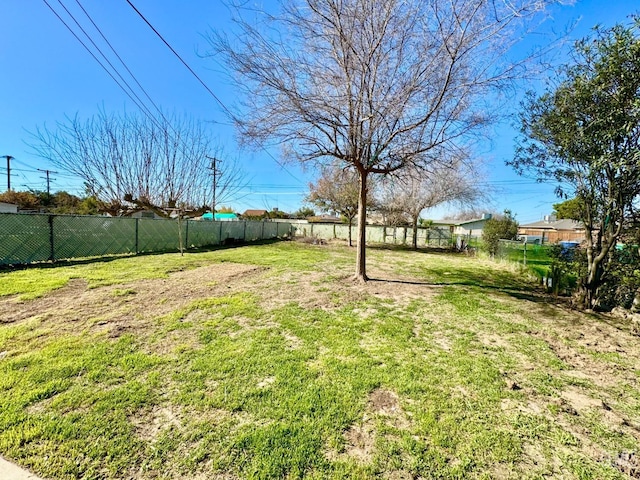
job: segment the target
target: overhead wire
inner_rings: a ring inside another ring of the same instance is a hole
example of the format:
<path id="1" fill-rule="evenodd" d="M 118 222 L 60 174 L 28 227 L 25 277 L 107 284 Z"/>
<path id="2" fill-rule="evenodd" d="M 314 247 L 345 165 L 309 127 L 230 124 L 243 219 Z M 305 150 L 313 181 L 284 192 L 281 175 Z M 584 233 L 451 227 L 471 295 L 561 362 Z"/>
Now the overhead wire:
<path id="1" fill-rule="evenodd" d="M 146 97 L 167 124 L 169 123 L 164 114 L 141 84 L 115 49 L 99 27 L 81 3 L 80 0 L 75 0 L 78 5 L 88 19 L 117 58 Z"/>
<path id="2" fill-rule="evenodd" d="M 160 39 L 187 69 L 216 101 L 232 120 L 233 122 L 236 118 L 233 113 L 221 100 L 207 85 L 182 57 L 170 44 L 151 23 L 138 9 L 132 2 L 131 0 L 125 0 L 129 5 L 138 15 Z M 262 150 L 284 170 L 289 175 L 298 182 L 305 183 L 292 173 L 273 155 L 266 148 L 262 147 Z"/>
<path id="3" fill-rule="evenodd" d="M 48 2 L 47 0 L 43 0 L 48 7 L 90 54 L 109 75 L 138 108 L 153 122 L 160 126 L 161 124 L 146 105 L 143 101 L 107 57 L 104 53 L 65 5 L 62 0 L 58 0 L 58 2 L 80 30 L 106 62 L 112 70 L 124 84 L 126 88 L 116 79 L 111 71 L 103 64 L 86 44 Z"/>
<path id="4" fill-rule="evenodd" d="M 59 4 L 111 69 L 106 66 L 74 29 L 70 26 L 47 0 L 42 0 L 58 19 L 127 96 L 152 122 L 158 125 L 160 123 L 151 110 L 105 54 L 78 20 L 62 1 L 58 0 Z M 79 7 L 141 91 L 168 125 L 169 123 L 161 110 L 141 84 L 105 35 L 79 0 L 75 0 Z M 218 103 L 233 121 L 235 118 L 233 114 L 220 99 L 206 84 L 160 33 L 129 0 L 128 3 L 170 50 Z M 286 167 L 267 150 L 263 148 L 266 154 L 270 157 L 288 174 L 299 183 L 304 183 L 289 171 Z"/>
<path id="5" fill-rule="evenodd" d="M 140 110 L 144 112 L 146 110 L 134 99 L 133 95 L 126 90 L 109 70 L 96 56 L 91 50 L 58 13 L 49 3 L 47 0 L 42 0 L 52 12 L 69 31 L 91 56 L 102 68 L 112 79 L 118 86 Z"/>

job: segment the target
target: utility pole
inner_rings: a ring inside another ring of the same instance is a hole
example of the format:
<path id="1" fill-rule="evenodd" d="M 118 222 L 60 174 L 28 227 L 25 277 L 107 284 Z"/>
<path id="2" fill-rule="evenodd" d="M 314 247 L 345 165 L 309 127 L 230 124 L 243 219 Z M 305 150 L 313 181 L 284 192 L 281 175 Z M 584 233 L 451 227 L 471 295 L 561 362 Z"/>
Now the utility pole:
<path id="1" fill-rule="evenodd" d="M 4 155 L 4 158 L 6 158 L 7 170 L 7 191 L 11 191 L 11 187 L 10 174 L 11 176 L 10 167 L 10 161 L 15 157 L 13 157 L 9 155 Z"/>
<path id="2" fill-rule="evenodd" d="M 207 156 L 206 158 L 211 159 L 212 165 L 210 168 L 212 171 L 213 180 L 212 185 L 212 209 L 213 220 L 215 220 L 216 196 L 218 171 L 217 166 L 220 160 L 215 157 L 211 157 Z"/>
<path id="3" fill-rule="evenodd" d="M 37 168 L 38 171 L 45 172 L 46 176 L 47 188 L 47 196 L 50 197 L 50 173 L 59 173 L 57 172 L 48 170 L 38 169 Z"/>

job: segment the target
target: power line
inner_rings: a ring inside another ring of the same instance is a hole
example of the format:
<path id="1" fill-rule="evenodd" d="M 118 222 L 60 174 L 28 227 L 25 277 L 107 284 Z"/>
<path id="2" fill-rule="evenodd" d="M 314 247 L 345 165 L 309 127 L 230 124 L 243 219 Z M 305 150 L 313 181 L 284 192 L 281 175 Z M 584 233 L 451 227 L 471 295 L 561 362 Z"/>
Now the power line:
<path id="1" fill-rule="evenodd" d="M 142 107 L 139 106 L 148 117 L 153 121 L 160 123 L 151 112 L 142 99 L 138 95 L 107 57 L 99 46 L 95 42 L 65 5 L 62 0 L 58 0 L 58 2 L 94 47 L 115 73 L 129 90 L 134 97 L 139 101 Z M 80 6 L 87 16 L 88 15 L 81 5 Z M 137 84 L 137 80 L 132 76 Z M 152 100 L 152 103 L 155 107 L 155 104 Z M 112 46 L 107 42 L 110 47 Z M 146 93 L 143 88 L 143 92 Z M 89 16 L 90 21 L 92 21 Z M 116 54 L 118 58 L 120 57 Z"/>
<path id="2" fill-rule="evenodd" d="M 168 125 L 169 123 L 162 111 L 156 104 L 134 75 L 109 41 L 98 26 L 93 19 L 80 2 L 79 0 L 76 0 L 76 2 L 81 9 L 94 27 L 98 32 L 103 39 L 135 82 L 163 119 Z"/>
<path id="3" fill-rule="evenodd" d="M 21 161 L 21 160 L 14 158 L 13 161 L 28 168 L 32 169 L 33 172 L 34 170 L 35 172 L 36 168 Z"/>
<path id="4" fill-rule="evenodd" d="M 143 105 L 141 105 L 142 101 L 135 93 L 127 83 L 127 87 L 131 90 L 131 93 L 120 83 L 106 66 L 102 63 L 85 43 L 73 30 L 50 4 L 47 0 L 42 0 L 52 12 L 87 51 L 92 57 L 105 71 L 134 104 L 154 122 L 159 123 L 151 113 L 147 107 Z M 81 29 L 93 44 L 96 45 L 81 27 Z M 120 77 L 122 78 L 110 62 L 107 61 Z M 58 0 L 64 8 L 68 11 L 64 5 Z M 70 14 L 69 14 L 74 20 L 78 24 L 74 17 Z M 136 102 L 135 96 L 138 100 Z M 100 52 L 104 56 L 105 55 Z"/>
<path id="5" fill-rule="evenodd" d="M 178 53 L 165 39 L 158 31 L 136 7 L 130 0 L 126 0 L 131 7 L 152 30 L 189 71 L 209 93 L 219 104 L 232 119 L 235 120 L 235 116 L 233 114 L 216 95 L 197 74 Z"/>
<path id="6" fill-rule="evenodd" d="M 178 59 L 206 90 L 229 116 L 233 122 L 237 120 L 233 113 L 207 85 L 160 33 L 140 11 L 134 5 L 131 0 L 126 0 L 130 6 L 138 15 L 160 39 Z M 297 181 L 301 183 L 304 183 L 292 173 L 277 159 L 265 148 L 262 146 L 262 150 L 271 158 L 288 174 Z"/>

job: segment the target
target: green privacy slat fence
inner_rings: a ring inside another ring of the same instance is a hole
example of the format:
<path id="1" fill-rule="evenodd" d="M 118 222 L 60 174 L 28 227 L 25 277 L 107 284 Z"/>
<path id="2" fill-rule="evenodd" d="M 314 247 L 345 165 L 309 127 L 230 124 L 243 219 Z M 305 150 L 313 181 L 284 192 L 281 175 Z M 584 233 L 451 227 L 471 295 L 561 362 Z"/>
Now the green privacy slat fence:
<path id="1" fill-rule="evenodd" d="M 136 253 L 135 238 L 135 223 L 126 218 L 71 216 L 50 216 L 53 222 L 53 237 L 54 259 L 62 259 L 99 256 L 113 254 Z"/>
<path id="2" fill-rule="evenodd" d="M 219 245 L 231 239 L 235 241 L 252 241 L 294 234 L 290 223 L 255 222 L 247 221 L 223 222 L 201 221 L 184 221 L 158 219 L 60 215 L 0 213 L 0 265 L 14 265 L 46 261 L 120 254 L 175 250 L 179 249 L 181 235 L 184 248 L 192 248 Z"/>
<path id="3" fill-rule="evenodd" d="M 0 214 L 0 257 L 3 264 L 18 264 L 45 261 L 51 258 L 51 245 L 49 216 L 39 215 L 10 214 Z"/>
<path id="4" fill-rule="evenodd" d="M 179 222 L 176 220 L 150 219 L 142 218 L 138 220 L 138 252 L 151 252 L 178 249 L 180 245 L 179 238 Z M 181 222 L 182 238 L 185 239 L 185 224 L 188 222 Z"/>

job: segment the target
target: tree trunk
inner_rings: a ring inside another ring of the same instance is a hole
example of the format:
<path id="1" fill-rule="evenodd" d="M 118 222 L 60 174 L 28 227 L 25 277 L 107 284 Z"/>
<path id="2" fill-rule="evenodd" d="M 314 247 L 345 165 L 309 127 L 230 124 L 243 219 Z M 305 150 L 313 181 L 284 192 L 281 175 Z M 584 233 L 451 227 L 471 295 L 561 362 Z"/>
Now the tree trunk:
<path id="1" fill-rule="evenodd" d="M 412 219 L 412 230 L 413 228 L 412 237 L 412 248 L 417 251 L 417 247 L 418 221 L 418 217 L 416 217 Z"/>
<path id="2" fill-rule="evenodd" d="M 349 228 L 348 237 L 349 247 L 352 247 L 352 229 L 353 217 L 349 217 Z"/>
<path id="3" fill-rule="evenodd" d="M 357 238 L 357 251 L 356 264 L 355 279 L 361 281 L 367 281 L 368 279 L 366 272 L 366 217 L 367 183 L 367 172 L 362 169 L 359 173 L 360 186 L 359 190 L 358 213 Z"/>
<path id="4" fill-rule="evenodd" d="M 588 266 L 588 272 L 586 278 L 581 284 L 581 291 L 579 294 L 579 305 L 582 309 L 591 310 L 597 307 L 598 296 L 597 292 L 602 283 L 602 278 L 604 271 L 602 267 L 602 263 L 598 256 L 594 257 L 592 261 Z"/>
<path id="5" fill-rule="evenodd" d="M 603 284 L 603 277 L 605 273 L 607 259 L 609 254 L 614 247 L 617 240 L 618 235 L 605 235 L 604 241 L 599 236 L 596 247 L 600 251 L 594 252 L 593 242 L 587 237 L 587 274 L 580 284 L 580 290 L 578 296 L 578 308 L 591 310 L 598 307 L 598 290 Z M 588 230 L 586 235 L 592 235 Z"/>

